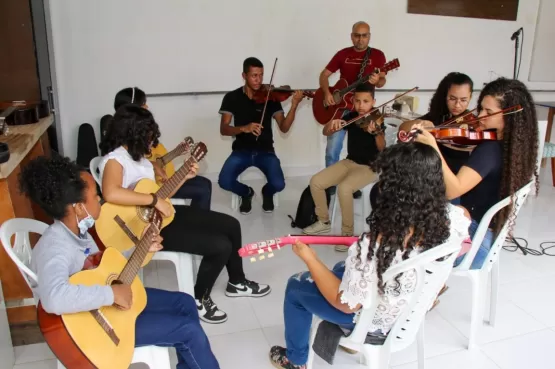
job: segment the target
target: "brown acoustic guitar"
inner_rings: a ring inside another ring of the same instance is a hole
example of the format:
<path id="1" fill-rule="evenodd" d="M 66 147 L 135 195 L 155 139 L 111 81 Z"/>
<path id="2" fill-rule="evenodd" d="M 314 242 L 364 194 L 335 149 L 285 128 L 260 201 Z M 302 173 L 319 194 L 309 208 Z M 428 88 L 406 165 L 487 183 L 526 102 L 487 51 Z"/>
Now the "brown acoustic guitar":
<path id="1" fill-rule="evenodd" d="M 371 74 L 367 74 L 353 83 L 349 85 L 346 79 L 339 79 L 337 83 L 329 89 L 333 96 L 336 104 L 332 106 L 327 106 L 325 99 L 325 95 L 321 87 L 315 92 L 312 105 L 314 117 L 320 124 L 324 125 L 333 119 L 340 119 L 345 110 L 352 110 L 353 105 L 352 103 L 353 91 L 357 86 L 367 82 Z M 376 70 L 372 73 L 377 73 L 382 72 L 386 73 L 391 70 L 399 68 L 400 66 L 399 60 L 397 58 L 385 64 L 382 68 Z"/>
<path id="2" fill-rule="evenodd" d="M 153 236 L 159 231 L 158 226 L 161 222 L 160 216 L 154 212 L 153 221 L 137 245 L 135 250 L 128 260 L 116 249 L 109 248 L 88 258 L 82 270 L 69 278 L 69 283 L 75 285 L 101 285 L 126 284 L 132 286 L 133 302 L 130 309 L 122 310 L 114 306 L 105 306 L 97 310 L 75 313 L 58 315 L 47 313 L 40 302 L 37 307 L 38 323 L 45 340 L 60 362 L 68 369 L 127 369 L 131 363 L 135 347 L 135 325 L 137 317 L 145 308 L 147 301 L 146 291 L 137 274 L 149 250 Z"/>

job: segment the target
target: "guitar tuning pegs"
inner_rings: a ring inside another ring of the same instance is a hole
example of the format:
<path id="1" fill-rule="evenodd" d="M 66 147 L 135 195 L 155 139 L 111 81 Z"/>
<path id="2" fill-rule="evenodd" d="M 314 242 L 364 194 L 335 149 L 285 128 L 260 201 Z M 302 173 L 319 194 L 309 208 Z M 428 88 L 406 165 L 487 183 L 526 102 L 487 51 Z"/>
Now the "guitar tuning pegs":
<path id="1" fill-rule="evenodd" d="M 250 260 L 251 263 L 256 262 L 256 258 L 254 257 L 253 256 Z"/>
<path id="2" fill-rule="evenodd" d="M 263 256 L 262 254 L 259 258 L 259 260 L 264 260 L 265 258 L 264 254 Z"/>
<path id="3" fill-rule="evenodd" d="M 274 253 L 272 252 L 268 254 L 268 258 L 270 258 L 274 257 Z"/>

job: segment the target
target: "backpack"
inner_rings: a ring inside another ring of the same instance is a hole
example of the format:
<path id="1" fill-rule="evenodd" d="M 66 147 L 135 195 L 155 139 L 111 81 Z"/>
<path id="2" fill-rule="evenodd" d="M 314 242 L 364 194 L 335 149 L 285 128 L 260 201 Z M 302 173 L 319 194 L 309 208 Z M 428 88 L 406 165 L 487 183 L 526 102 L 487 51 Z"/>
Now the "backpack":
<path id="1" fill-rule="evenodd" d="M 307 187 L 302 193 L 299 202 L 295 218 L 294 218 L 289 215 L 288 216 L 291 220 L 291 226 L 294 228 L 304 228 L 310 226 L 318 220 L 315 211 L 315 204 L 311 194 L 310 187 Z M 326 190 L 327 203 L 329 207 L 331 197 L 328 190 Z"/>

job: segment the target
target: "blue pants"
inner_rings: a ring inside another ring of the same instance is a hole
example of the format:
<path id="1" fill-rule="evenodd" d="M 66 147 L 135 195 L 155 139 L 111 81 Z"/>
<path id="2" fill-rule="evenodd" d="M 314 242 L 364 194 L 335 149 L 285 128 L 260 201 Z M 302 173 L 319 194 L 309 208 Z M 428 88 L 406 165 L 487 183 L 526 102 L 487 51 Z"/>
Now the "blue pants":
<path id="1" fill-rule="evenodd" d="M 353 318 L 355 314 L 346 314 L 337 309 L 327 302 L 310 276 L 308 271 L 291 276 L 288 282 L 285 293 L 284 308 L 285 336 L 287 349 L 287 358 L 295 365 L 305 365 L 308 359 L 310 332 L 313 314 L 322 319 L 339 325 L 350 330 L 354 328 Z M 332 272 L 341 280 L 345 270 L 345 262 L 340 262 L 333 267 Z"/>
<path id="2" fill-rule="evenodd" d="M 196 303 L 191 296 L 180 292 L 173 292 L 150 288 L 146 288 L 147 298 L 147 306 L 138 317 L 136 323 L 136 347 L 151 345 L 166 347 L 175 347 L 178 359 L 177 369 L 218 369 L 219 365 L 212 351 L 207 337 L 200 324 Z"/>
<path id="3" fill-rule="evenodd" d="M 173 197 L 179 199 L 191 199 L 191 204 L 189 205 L 193 208 L 197 208 L 201 209 L 210 210 L 212 189 L 212 182 L 208 179 L 201 176 L 197 176 L 193 178 L 186 181 L 177 191 Z"/>
<path id="4" fill-rule="evenodd" d="M 487 257 L 495 238 L 492 230 L 488 229 L 486 233 L 478 251 L 471 265 L 471 269 L 481 269 Z M 478 227 L 479 223 L 474 220 L 473 219 L 469 228 L 469 234 L 471 239 L 473 239 Z M 464 259 L 465 255 L 460 255 L 456 260 L 454 264 L 455 267 L 459 265 Z"/>
<path id="5" fill-rule="evenodd" d="M 267 180 L 267 184 L 263 187 L 262 192 L 263 196 L 271 197 L 276 193 L 282 191 L 285 187 L 285 181 L 279 158 L 272 152 L 240 151 L 233 151 L 224 164 L 219 176 L 218 182 L 221 188 L 234 193 L 239 196 L 248 196 L 249 192 L 249 187 L 241 183 L 237 180 L 240 174 L 250 167 L 254 166 L 262 171 Z"/>
<path id="6" fill-rule="evenodd" d="M 344 139 L 346 134 L 346 130 L 342 129 L 337 132 L 327 137 L 327 143 L 325 157 L 325 162 L 326 168 L 338 162 L 340 157 L 343 146 Z M 351 112 L 349 110 L 345 110 L 342 116 L 342 119 Z"/>

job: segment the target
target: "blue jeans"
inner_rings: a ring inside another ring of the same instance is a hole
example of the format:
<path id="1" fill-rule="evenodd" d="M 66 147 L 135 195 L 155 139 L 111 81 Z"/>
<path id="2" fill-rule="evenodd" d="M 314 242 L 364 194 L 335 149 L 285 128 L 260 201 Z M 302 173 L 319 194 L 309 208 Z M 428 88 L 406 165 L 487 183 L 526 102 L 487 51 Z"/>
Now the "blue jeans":
<path id="1" fill-rule="evenodd" d="M 284 310 L 285 335 L 287 350 L 287 358 L 295 365 L 305 365 L 308 359 L 310 332 L 313 314 L 324 320 L 337 324 L 351 331 L 354 327 L 353 319 L 355 314 L 347 314 L 342 312 L 331 305 L 323 296 L 314 282 L 310 277 L 310 273 L 307 271 L 293 275 L 288 281 L 285 293 Z M 341 280 L 345 270 L 345 262 L 339 262 L 333 267 L 332 272 Z"/>
<path id="2" fill-rule="evenodd" d="M 343 146 L 344 139 L 346 134 L 346 130 L 342 129 L 337 132 L 327 137 L 327 143 L 325 157 L 325 162 L 326 168 L 338 162 L 340 157 Z M 342 116 L 342 118 L 349 114 L 350 112 L 349 110 L 345 110 Z"/>
<path id="3" fill-rule="evenodd" d="M 166 347 L 175 347 L 178 359 L 177 369 L 218 369 L 219 365 L 212 351 L 207 337 L 200 324 L 196 303 L 191 296 L 180 292 L 173 292 L 150 288 L 146 288 L 147 298 L 147 306 L 137 318 L 135 337 L 137 347 L 151 345 Z"/>
<path id="4" fill-rule="evenodd" d="M 212 189 L 212 182 L 208 179 L 201 176 L 197 176 L 193 178 L 186 181 L 177 191 L 173 197 L 179 199 L 191 199 L 191 207 L 201 209 L 210 210 L 211 199 Z"/>
<path id="5" fill-rule="evenodd" d="M 484 263 L 494 241 L 494 234 L 492 230 L 488 229 L 486 233 L 478 251 L 471 265 L 470 269 L 481 269 Z M 469 234 L 471 239 L 473 239 L 478 227 L 479 223 L 474 220 L 473 219 L 469 228 Z M 464 259 L 465 255 L 460 255 L 456 260 L 454 264 L 455 267 L 459 265 Z"/>
<path id="6" fill-rule="evenodd" d="M 267 184 L 263 187 L 262 192 L 263 196 L 271 197 L 276 193 L 282 191 L 285 187 L 285 181 L 279 158 L 272 152 L 240 151 L 233 151 L 224 164 L 219 176 L 218 182 L 221 188 L 242 197 L 249 195 L 249 187 L 241 183 L 237 180 L 240 174 L 250 167 L 254 166 L 262 171 L 267 180 Z"/>

